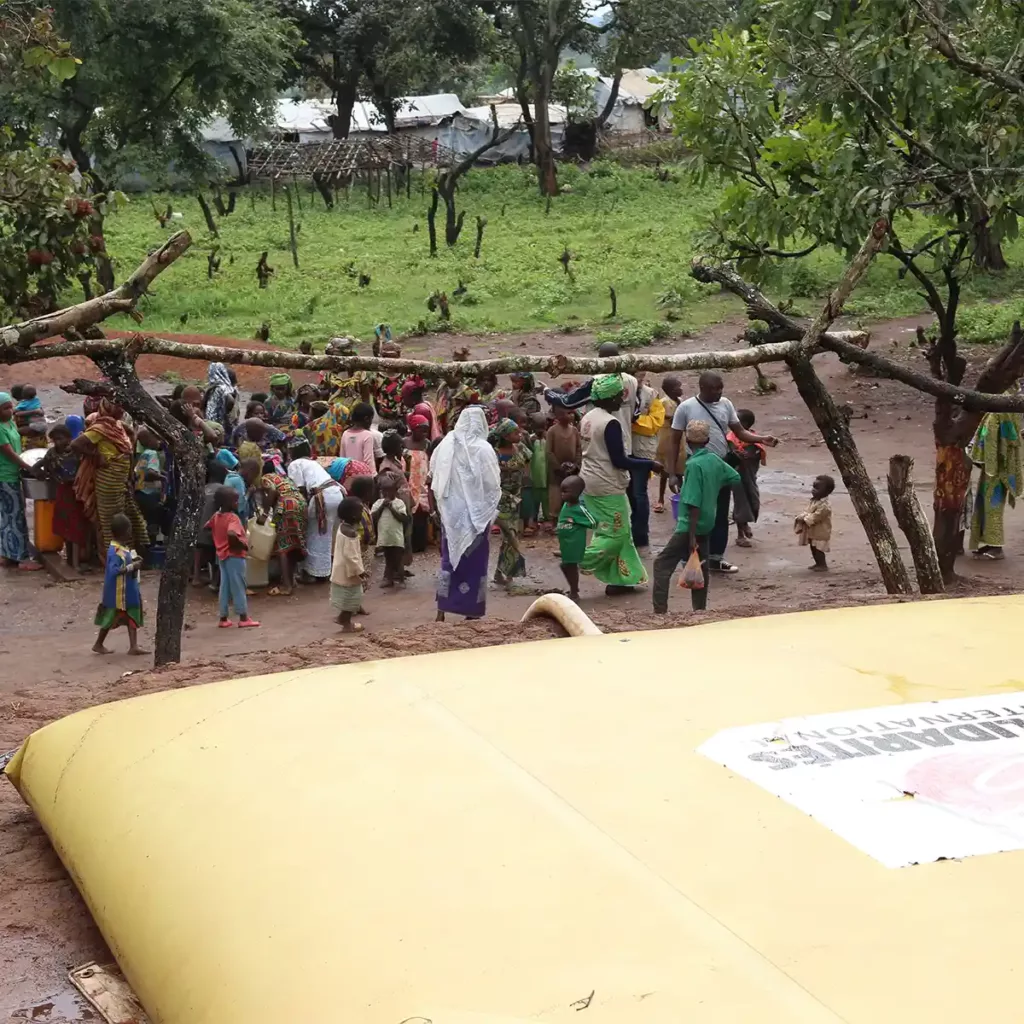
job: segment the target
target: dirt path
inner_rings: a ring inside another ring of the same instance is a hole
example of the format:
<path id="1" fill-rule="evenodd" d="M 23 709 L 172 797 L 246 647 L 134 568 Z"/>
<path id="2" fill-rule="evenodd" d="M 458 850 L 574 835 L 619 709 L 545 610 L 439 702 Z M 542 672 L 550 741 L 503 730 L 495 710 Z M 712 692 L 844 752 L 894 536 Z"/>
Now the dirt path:
<path id="1" fill-rule="evenodd" d="M 374 586 L 368 596 L 367 636 L 338 639 L 323 588 L 307 587 L 288 599 L 255 598 L 254 613 L 264 623 L 257 635 L 217 630 L 213 595 L 203 590 L 189 595 L 183 667 L 124 676 L 141 668 L 123 653 L 124 637 L 114 638 L 115 654 L 104 660 L 89 653 L 98 581 L 57 585 L 37 576 L 0 576 L 0 656 L 9 669 L 0 680 L 0 751 L 15 747 L 33 729 L 79 708 L 135 694 L 249 673 L 517 641 L 549 635 L 545 625 L 513 626 L 537 592 L 564 586 L 551 537 L 524 541 L 529 574 L 522 595 L 491 591 L 487 621 L 470 624 L 434 624 L 433 589 L 437 555 L 418 555 L 408 589 L 390 595 Z M 730 550 L 742 573 L 733 578 L 712 581 L 710 617 L 760 614 L 884 600 L 870 550 L 841 485 L 834 499 L 835 525 L 829 576 L 809 574 L 807 552 L 795 547 L 791 519 L 806 503 L 811 478 L 824 471 L 838 476 L 820 436 L 783 368 L 766 368 L 780 389 L 774 395 L 755 396 L 752 370 L 727 374 L 726 396 L 757 413 L 758 427 L 783 439 L 761 474 L 762 513 L 752 550 Z M 0 784 L 0 1020 L 85 1020 L 67 992 L 64 971 L 106 953 L 89 916 L 37 824 L 10 786 Z M 874 481 L 883 490 L 888 456 L 900 452 L 915 456 L 921 500 L 929 506 L 932 472 L 931 401 L 899 385 L 853 375 L 832 356 L 816 360 L 837 401 L 851 404 L 855 437 Z M 673 587 L 668 619 L 655 621 L 646 590 L 612 602 L 592 580 L 583 582 L 583 608 L 607 631 L 692 623 L 687 594 Z M 1008 513 L 1007 561 L 985 564 L 961 560 L 962 593 L 1018 591 L 1024 581 L 1024 520 Z M 474 356 L 515 350 L 593 352 L 593 339 L 585 335 L 536 335 L 474 339 L 469 343 Z M 18 368 L 19 379 L 39 381 L 48 412 L 73 412 L 72 400 L 51 386 L 90 369 L 41 363 Z M 922 360 L 909 345 L 916 319 L 876 327 L 872 346 L 918 365 Z M 676 351 L 737 347 L 738 324 L 723 324 L 687 341 L 665 343 L 661 349 Z M 652 547 L 645 557 L 648 566 L 671 532 L 671 516 L 652 516 Z M 411 353 L 447 354 L 452 342 L 434 337 L 406 348 Z M 149 608 L 155 607 L 156 577 L 148 573 L 143 588 Z M 253 390 L 266 383 L 266 371 L 258 371 L 242 385 Z M 992 350 L 968 352 L 976 371 Z"/>

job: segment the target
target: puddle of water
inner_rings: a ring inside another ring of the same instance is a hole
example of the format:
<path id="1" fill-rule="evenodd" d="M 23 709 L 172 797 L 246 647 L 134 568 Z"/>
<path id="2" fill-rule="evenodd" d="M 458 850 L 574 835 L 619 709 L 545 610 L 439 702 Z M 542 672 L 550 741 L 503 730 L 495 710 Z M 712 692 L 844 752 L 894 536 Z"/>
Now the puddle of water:
<path id="1" fill-rule="evenodd" d="M 75 1022 L 98 1021 L 99 1018 L 95 1011 L 86 1004 L 77 991 L 69 988 L 39 1000 L 30 1006 L 10 1011 L 10 1024 L 25 1022 L 29 1024 L 75 1024 Z"/>
<path id="2" fill-rule="evenodd" d="M 764 494 L 810 498 L 810 489 L 814 479 L 817 474 L 804 476 L 785 471 L 762 468 L 758 475 L 758 484 L 760 491 Z M 831 474 L 837 485 L 834 494 L 838 495 L 847 493 L 833 467 Z"/>

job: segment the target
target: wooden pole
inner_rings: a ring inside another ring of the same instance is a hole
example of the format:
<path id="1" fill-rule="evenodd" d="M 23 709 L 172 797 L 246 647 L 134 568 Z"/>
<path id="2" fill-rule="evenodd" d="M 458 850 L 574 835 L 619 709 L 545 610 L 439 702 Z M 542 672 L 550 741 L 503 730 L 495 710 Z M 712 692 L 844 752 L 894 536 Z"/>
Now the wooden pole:
<path id="1" fill-rule="evenodd" d="M 295 194 L 295 200 L 298 206 L 299 213 L 302 213 L 302 208 L 300 190 L 296 177 L 293 174 L 293 183 Z"/>
<path id="2" fill-rule="evenodd" d="M 392 182 L 390 164 L 386 171 L 387 195 L 389 209 L 392 208 Z"/>
<path id="3" fill-rule="evenodd" d="M 287 202 L 289 226 L 290 238 L 290 245 L 293 261 L 295 268 L 299 268 L 299 263 L 297 251 L 297 242 L 292 200 L 292 190 L 286 185 L 285 189 Z M 296 194 L 299 189 L 296 188 Z"/>
<path id="4" fill-rule="evenodd" d="M 894 515 L 909 544 L 921 594 L 939 594 L 945 592 L 942 572 L 934 539 L 925 514 L 914 488 L 913 475 L 913 459 L 905 455 L 893 455 L 890 460 L 887 478 L 888 490 Z"/>
<path id="5" fill-rule="evenodd" d="M 271 178 L 271 190 L 272 212 L 276 212 L 276 176 Z"/>

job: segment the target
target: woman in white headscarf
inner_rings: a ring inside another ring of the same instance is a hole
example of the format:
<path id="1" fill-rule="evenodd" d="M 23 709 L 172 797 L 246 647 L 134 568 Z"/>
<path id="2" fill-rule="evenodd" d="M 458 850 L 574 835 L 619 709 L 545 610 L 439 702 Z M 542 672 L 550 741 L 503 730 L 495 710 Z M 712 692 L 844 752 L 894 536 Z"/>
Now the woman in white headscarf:
<path id="1" fill-rule="evenodd" d="M 334 533 L 338 523 L 338 507 L 345 494 L 343 489 L 319 463 L 309 457 L 309 444 L 304 442 L 289 449 L 294 454 L 287 470 L 288 479 L 301 490 L 307 501 L 306 557 L 303 566 L 306 577 L 321 583 L 331 576 Z"/>
<path id="2" fill-rule="evenodd" d="M 443 621 L 446 611 L 476 619 L 485 615 L 488 572 L 490 527 L 496 515 L 501 494 L 500 470 L 495 450 L 487 440 L 488 426 L 484 410 L 479 406 L 470 406 L 463 411 L 453 431 L 444 437 L 433 454 L 430 464 L 432 495 L 441 520 L 441 567 L 436 596 L 438 621 Z"/>
<path id="3" fill-rule="evenodd" d="M 208 369 L 208 386 L 205 394 L 204 419 L 221 424 L 226 437 L 230 437 L 231 432 L 239 418 L 239 395 L 230 370 L 222 362 L 210 363 Z"/>

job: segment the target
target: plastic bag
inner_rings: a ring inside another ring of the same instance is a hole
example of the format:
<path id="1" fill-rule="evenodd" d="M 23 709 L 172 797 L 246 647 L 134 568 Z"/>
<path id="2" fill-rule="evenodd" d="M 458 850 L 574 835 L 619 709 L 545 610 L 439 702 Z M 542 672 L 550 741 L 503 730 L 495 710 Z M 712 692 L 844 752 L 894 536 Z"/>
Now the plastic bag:
<path id="1" fill-rule="evenodd" d="M 693 590 L 704 588 L 704 579 L 699 551 L 695 547 L 685 565 L 678 584 L 682 588 Z"/>

